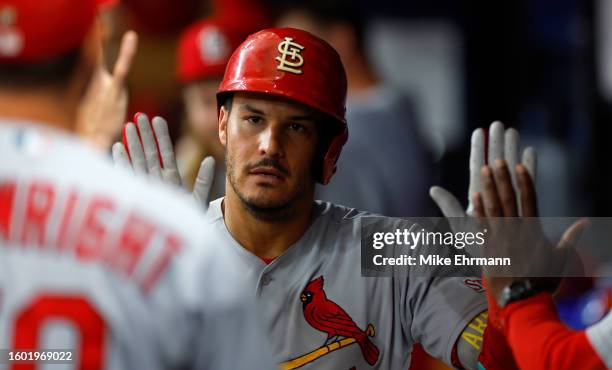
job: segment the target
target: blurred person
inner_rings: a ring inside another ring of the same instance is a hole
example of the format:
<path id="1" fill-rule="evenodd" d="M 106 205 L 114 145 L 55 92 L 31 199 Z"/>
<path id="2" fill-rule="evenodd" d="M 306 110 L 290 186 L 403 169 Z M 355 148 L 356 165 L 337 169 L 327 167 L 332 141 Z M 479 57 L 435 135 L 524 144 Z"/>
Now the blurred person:
<path id="1" fill-rule="evenodd" d="M 128 172 L 114 168 L 104 156 L 73 135 L 80 101 L 97 67 L 100 37 L 94 0 L 1 0 L 0 8 L 0 345 L 3 365 L 10 369 L 38 367 L 52 360 L 64 360 L 63 364 L 53 364 L 54 368 L 103 369 L 174 369 L 188 367 L 198 369 L 272 369 L 265 343 L 255 320 L 254 308 L 227 255 L 220 250 L 201 212 L 187 199 L 164 186 L 133 178 Z"/>
<path id="2" fill-rule="evenodd" d="M 551 294 L 541 287 L 533 283 L 538 279 L 502 278 L 489 275 L 487 279 L 489 290 L 489 313 L 497 325 L 503 326 L 518 365 L 522 369 L 606 369 L 599 360 L 580 333 L 571 331 L 557 316 Z M 501 122 L 497 121 L 490 126 L 487 137 L 482 129 L 477 129 L 472 133 L 469 172 L 468 208 L 464 211 L 459 200 L 444 188 L 435 186 L 430 189 L 431 196 L 445 217 L 484 217 L 516 216 L 533 217 L 536 203 L 534 186 L 537 174 L 537 163 L 539 159 L 533 146 L 526 148 L 521 154 L 519 150 L 519 132 L 513 128 L 505 129 Z M 531 306 L 531 309 L 515 308 L 500 308 L 498 304 L 503 290 L 510 292 L 510 288 L 514 282 L 518 291 L 522 283 L 529 282 L 529 288 L 522 297 L 516 297 L 517 302 L 525 298 L 525 303 L 501 303 L 501 307 L 507 304 L 511 307 L 522 305 Z M 515 310 L 521 310 L 520 319 L 509 320 L 509 314 Z M 530 297 L 540 292 L 541 297 L 533 303 Z M 483 211 L 497 209 L 501 213 L 495 214 Z M 489 168 L 488 176 L 483 175 L 483 167 Z M 498 199 L 504 200 L 503 206 L 494 202 Z M 495 248 L 496 244 L 490 243 L 486 248 Z M 563 281 L 570 284 L 573 279 L 569 278 Z M 590 303 L 602 304 L 591 299 Z M 499 190 L 499 196 L 491 196 Z M 507 204 L 517 203 L 513 208 Z M 508 193 L 514 187 L 514 193 Z M 556 297 L 560 290 L 555 290 Z M 609 309 L 606 302 L 605 311 Z M 597 341 L 602 342 L 601 336 Z"/>
<path id="3" fill-rule="evenodd" d="M 560 319 L 555 308 L 552 295 L 558 286 L 561 279 L 542 272 L 539 277 L 515 277 L 497 276 L 485 268 L 489 300 L 489 310 L 497 311 L 499 320 L 518 366 L 522 369 L 553 370 L 580 369 L 591 370 L 608 369 L 612 368 L 612 311 L 601 321 L 582 331 L 571 330 Z M 517 205 L 520 204 L 525 217 L 538 217 L 537 200 L 534 183 L 526 168 L 520 164 L 516 166 L 519 193 L 512 192 L 512 181 L 506 161 L 499 160 L 482 168 L 480 172 L 483 186 L 473 197 L 474 213 L 477 217 L 517 217 Z M 549 261 L 572 246 L 587 222 L 580 220 L 563 235 L 562 241 L 557 248 L 550 247 Z M 505 247 L 516 248 L 516 244 L 522 244 L 520 238 L 514 237 L 507 246 L 500 244 L 487 244 L 487 249 L 492 253 Z M 520 245 L 526 249 L 530 246 Z"/>
<path id="4" fill-rule="evenodd" d="M 513 128 L 506 129 L 500 121 L 494 121 L 486 131 L 479 127 L 473 131 L 470 142 L 470 155 L 468 167 L 469 177 L 468 193 L 467 198 L 468 204 L 465 210 L 459 199 L 442 186 L 432 186 L 429 191 L 430 196 L 444 216 L 448 218 L 462 217 L 474 217 L 473 195 L 482 191 L 482 183 L 479 169 L 487 163 L 493 163 L 499 159 L 503 159 L 512 165 L 522 163 L 534 179 L 537 172 L 537 154 L 533 147 L 526 147 L 521 154 L 520 149 L 520 136 L 518 131 Z M 512 171 L 513 187 L 516 183 L 516 173 Z M 476 343 L 470 342 L 470 346 Z"/>
<path id="5" fill-rule="evenodd" d="M 232 54 L 217 95 L 219 114 L 219 137 L 226 152 L 226 196 L 210 203 L 207 218 L 223 241 L 219 246 L 230 251 L 243 276 L 251 282 L 268 336 L 272 341 L 274 351 L 283 370 L 310 366 L 319 369 L 407 369 L 413 345 L 419 341 L 427 352 L 456 368 L 515 369 L 514 363 L 497 328 L 488 324 L 485 297 L 478 279 L 422 277 L 412 268 L 408 275 L 385 278 L 362 277 L 360 267 L 362 226 L 362 219 L 371 214 L 314 199 L 315 183 L 330 184 L 343 146 L 348 137 L 348 126 L 345 115 L 346 77 L 340 57 L 329 44 L 308 32 L 290 28 L 271 28 L 252 35 Z M 172 152 L 165 125 L 148 126 L 137 117 L 140 133 L 135 130 L 127 132 L 127 147 L 121 143 L 114 144 L 113 153 L 118 164 L 130 158 L 134 169 L 165 180 L 173 173 Z M 380 218 L 391 229 L 396 219 Z"/>
<path id="6" fill-rule="evenodd" d="M 612 310 L 607 314 L 605 318 L 583 330 L 577 331 L 568 328 L 561 320 L 555 308 L 552 295 L 547 292 L 541 292 L 536 295 L 518 300 L 504 308 L 502 317 L 504 318 L 507 338 L 515 358 L 521 369 L 556 370 L 583 369 L 612 369 Z"/>
<path id="7" fill-rule="evenodd" d="M 126 80 L 136 53 L 138 44 L 137 34 L 132 31 L 126 32 L 122 38 L 117 58 L 111 72 L 106 66 L 105 52 L 108 48 L 108 43 L 114 31 L 113 16 L 119 0 L 100 0 L 99 14 L 100 35 L 98 58 L 94 74 L 85 94 L 82 99 L 78 111 L 76 129 L 77 134 L 101 150 L 106 151 L 110 150 L 111 144 L 118 136 L 126 120 L 128 105 L 128 94 L 126 84 Z"/>
<path id="8" fill-rule="evenodd" d="M 379 79 L 370 62 L 366 52 L 365 38 L 367 33 L 366 22 L 357 5 L 351 2 L 315 0 L 291 5 L 282 12 L 276 24 L 307 30 L 329 42 L 338 52 L 345 66 L 348 80 L 347 113 L 351 136 L 345 148 L 333 183 L 326 187 L 318 187 L 316 194 L 317 198 L 376 213 L 392 216 L 425 216 L 433 214 L 430 204 L 425 195 L 434 177 L 433 164 L 424 140 L 419 137 L 413 101 L 391 85 Z"/>
<path id="9" fill-rule="evenodd" d="M 177 144 L 177 161 L 179 172 L 184 175 L 185 184 L 188 188 L 192 188 L 200 170 L 202 159 L 207 156 L 213 156 L 216 164 L 210 199 L 215 199 L 225 194 L 225 170 L 224 149 L 219 140 L 217 114 L 216 92 L 223 76 L 226 64 L 232 52 L 246 37 L 250 32 L 243 27 L 236 26 L 232 21 L 218 17 L 211 17 L 197 22 L 189 26 L 182 34 L 180 38 L 177 56 L 177 76 L 182 85 L 182 94 L 186 117 L 187 129 L 185 135 L 180 138 Z"/>

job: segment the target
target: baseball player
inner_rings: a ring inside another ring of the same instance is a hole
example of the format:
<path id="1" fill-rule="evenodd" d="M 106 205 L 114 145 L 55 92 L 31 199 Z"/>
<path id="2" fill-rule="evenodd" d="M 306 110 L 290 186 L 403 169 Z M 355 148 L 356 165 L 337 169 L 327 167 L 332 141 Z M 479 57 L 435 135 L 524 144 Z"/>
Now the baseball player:
<path id="1" fill-rule="evenodd" d="M 162 185 L 152 184 L 115 168 L 96 150 L 87 146 L 69 133 L 73 128 L 80 98 L 95 68 L 97 55 L 96 2 L 92 0 L 1 0 L 0 5 L 0 350 L 0 367 L 9 369 L 40 368 L 41 362 L 60 361 L 52 368 L 91 369 L 173 369 L 190 367 L 205 369 L 272 369 L 261 332 L 257 326 L 255 308 L 226 251 L 218 248 L 213 233 L 206 227 L 203 214 L 187 199 Z"/>
<path id="2" fill-rule="evenodd" d="M 541 278 L 514 278 L 495 276 L 484 270 L 487 275 L 488 293 L 491 302 L 489 310 L 494 306 L 503 324 L 503 329 L 517 363 L 521 369 L 555 370 L 576 369 L 612 369 L 612 311 L 601 321 L 582 331 L 572 331 L 559 319 L 551 294 L 561 279 Z M 521 164 L 516 167 L 519 194 L 514 194 L 509 168 L 504 160 L 498 160 L 494 165 L 484 166 L 481 172 L 483 186 L 473 197 L 474 214 L 479 217 L 513 217 L 518 214 L 516 204 L 521 204 L 523 215 L 530 217 L 538 217 L 535 189 L 528 171 Z M 565 246 L 572 246 L 580 232 L 586 225 L 585 220 L 580 220 L 565 233 L 562 239 Z M 488 246 L 492 252 L 501 245 L 492 244 Z M 558 248 L 550 251 L 551 255 L 564 249 Z"/>
<path id="3" fill-rule="evenodd" d="M 479 279 L 419 277 L 411 272 L 408 277 L 368 278 L 361 277 L 361 232 L 363 212 L 324 202 L 314 201 L 315 181 L 326 185 L 332 177 L 341 150 L 349 135 L 345 115 L 346 78 L 339 56 L 326 42 L 304 31 L 288 28 L 273 28 L 254 33 L 233 53 L 218 91 L 219 137 L 225 149 L 227 170 L 225 197 L 211 202 L 207 217 L 222 239 L 222 247 L 231 251 L 244 276 L 251 281 L 274 350 L 282 369 L 407 369 L 412 345 L 419 341 L 430 354 L 457 368 L 513 368 L 514 363 L 500 333 L 487 324 L 487 304 Z M 161 118 L 152 127 L 144 116 L 139 116 L 135 125 L 127 124 L 125 145 L 117 142 L 113 148 L 116 160 L 125 164 L 129 153 L 135 168 L 142 172 L 148 167 L 155 177 L 163 177 L 164 166 L 174 167 L 171 146 Z M 390 227 L 396 221 L 385 218 Z"/>
<path id="4" fill-rule="evenodd" d="M 350 125 L 351 138 L 344 147 L 332 182 L 326 186 L 319 186 L 315 191 L 316 198 L 387 216 L 399 217 L 432 215 L 434 210 L 428 198 L 422 196 L 436 176 L 435 168 L 429 154 L 430 148 L 419 132 L 419 122 L 415 100 L 403 93 L 389 81 L 385 81 L 377 74 L 374 61 L 370 56 L 366 35 L 371 31 L 360 6 L 351 1 L 339 0 L 311 0 L 294 2 L 280 13 L 276 25 L 303 29 L 317 35 L 331 44 L 339 54 L 347 73 L 347 89 L 346 118 Z M 372 130 L 372 120 L 379 122 L 376 130 Z M 382 160 L 386 165 L 380 166 Z"/>
<path id="5" fill-rule="evenodd" d="M 227 61 L 235 48 L 253 31 L 242 26 L 237 26 L 233 20 L 216 16 L 204 19 L 192 24 L 181 34 L 177 56 L 177 76 L 182 86 L 182 92 L 187 124 L 187 133 L 179 141 L 177 148 L 177 161 L 179 168 L 184 175 L 185 183 L 190 186 L 195 183 L 197 176 L 203 174 L 200 170 L 202 158 L 210 155 L 216 162 L 214 179 L 211 192 L 212 200 L 224 195 L 225 183 L 224 150 L 218 138 L 217 108 L 215 94 L 223 75 Z"/>
<path id="6" fill-rule="evenodd" d="M 98 0 L 99 29 L 101 41 L 99 45 L 100 50 L 94 73 L 80 104 L 76 120 L 75 132 L 91 144 L 103 151 L 108 151 L 116 138 L 120 133 L 126 118 L 128 103 L 128 96 L 126 82 L 132 63 L 137 51 L 138 43 L 137 34 L 131 30 L 124 33 L 119 49 L 118 55 L 112 70 L 107 69 L 104 53 L 107 48 L 108 42 L 114 32 L 114 23 L 112 19 L 121 0 Z"/>

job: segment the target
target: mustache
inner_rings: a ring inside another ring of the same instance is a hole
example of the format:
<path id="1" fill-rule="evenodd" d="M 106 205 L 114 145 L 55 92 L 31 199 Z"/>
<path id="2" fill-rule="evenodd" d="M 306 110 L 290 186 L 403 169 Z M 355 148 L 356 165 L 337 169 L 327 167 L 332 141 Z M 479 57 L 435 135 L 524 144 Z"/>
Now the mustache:
<path id="1" fill-rule="evenodd" d="M 283 175 L 287 176 L 289 175 L 289 171 L 276 159 L 268 157 L 265 157 L 256 163 L 247 167 L 247 171 L 249 172 L 258 167 L 271 167 L 277 170 L 283 174 Z"/>

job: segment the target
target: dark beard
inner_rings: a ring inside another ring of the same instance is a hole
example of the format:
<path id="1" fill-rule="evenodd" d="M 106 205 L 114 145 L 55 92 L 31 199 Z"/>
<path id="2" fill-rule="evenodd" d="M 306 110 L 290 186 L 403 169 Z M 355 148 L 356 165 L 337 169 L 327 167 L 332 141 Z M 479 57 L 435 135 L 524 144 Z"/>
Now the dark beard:
<path id="1" fill-rule="evenodd" d="M 284 222 L 294 217 L 296 212 L 295 205 L 299 199 L 307 193 L 304 188 L 300 187 L 292 197 L 280 204 L 272 204 L 266 205 L 258 204 L 246 198 L 238 189 L 234 176 L 234 169 L 226 150 L 225 160 L 227 171 L 227 178 L 234 192 L 238 197 L 243 207 L 256 219 L 268 222 Z"/>
<path id="2" fill-rule="evenodd" d="M 259 220 L 269 222 L 283 222 L 292 218 L 295 214 L 295 207 L 293 207 L 293 202 L 289 202 L 282 205 L 265 207 L 259 206 L 245 199 L 237 192 L 236 192 L 244 208 L 254 217 Z"/>

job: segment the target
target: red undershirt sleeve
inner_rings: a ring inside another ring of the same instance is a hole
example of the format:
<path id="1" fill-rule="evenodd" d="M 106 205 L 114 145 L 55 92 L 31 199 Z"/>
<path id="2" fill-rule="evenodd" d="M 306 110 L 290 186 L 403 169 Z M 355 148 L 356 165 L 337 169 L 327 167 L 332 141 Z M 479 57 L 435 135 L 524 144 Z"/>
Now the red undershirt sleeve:
<path id="1" fill-rule="evenodd" d="M 558 316 L 550 294 L 546 293 L 541 293 L 533 297 L 510 304 L 502 310 L 501 316 L 507 339 L 519 368 L 526 370 L 531 369 L 535 370 L 606 369 L 604 364 L 591 345 L 584 331 L 579 332 L 571 330 L 562 323 Z"/>

